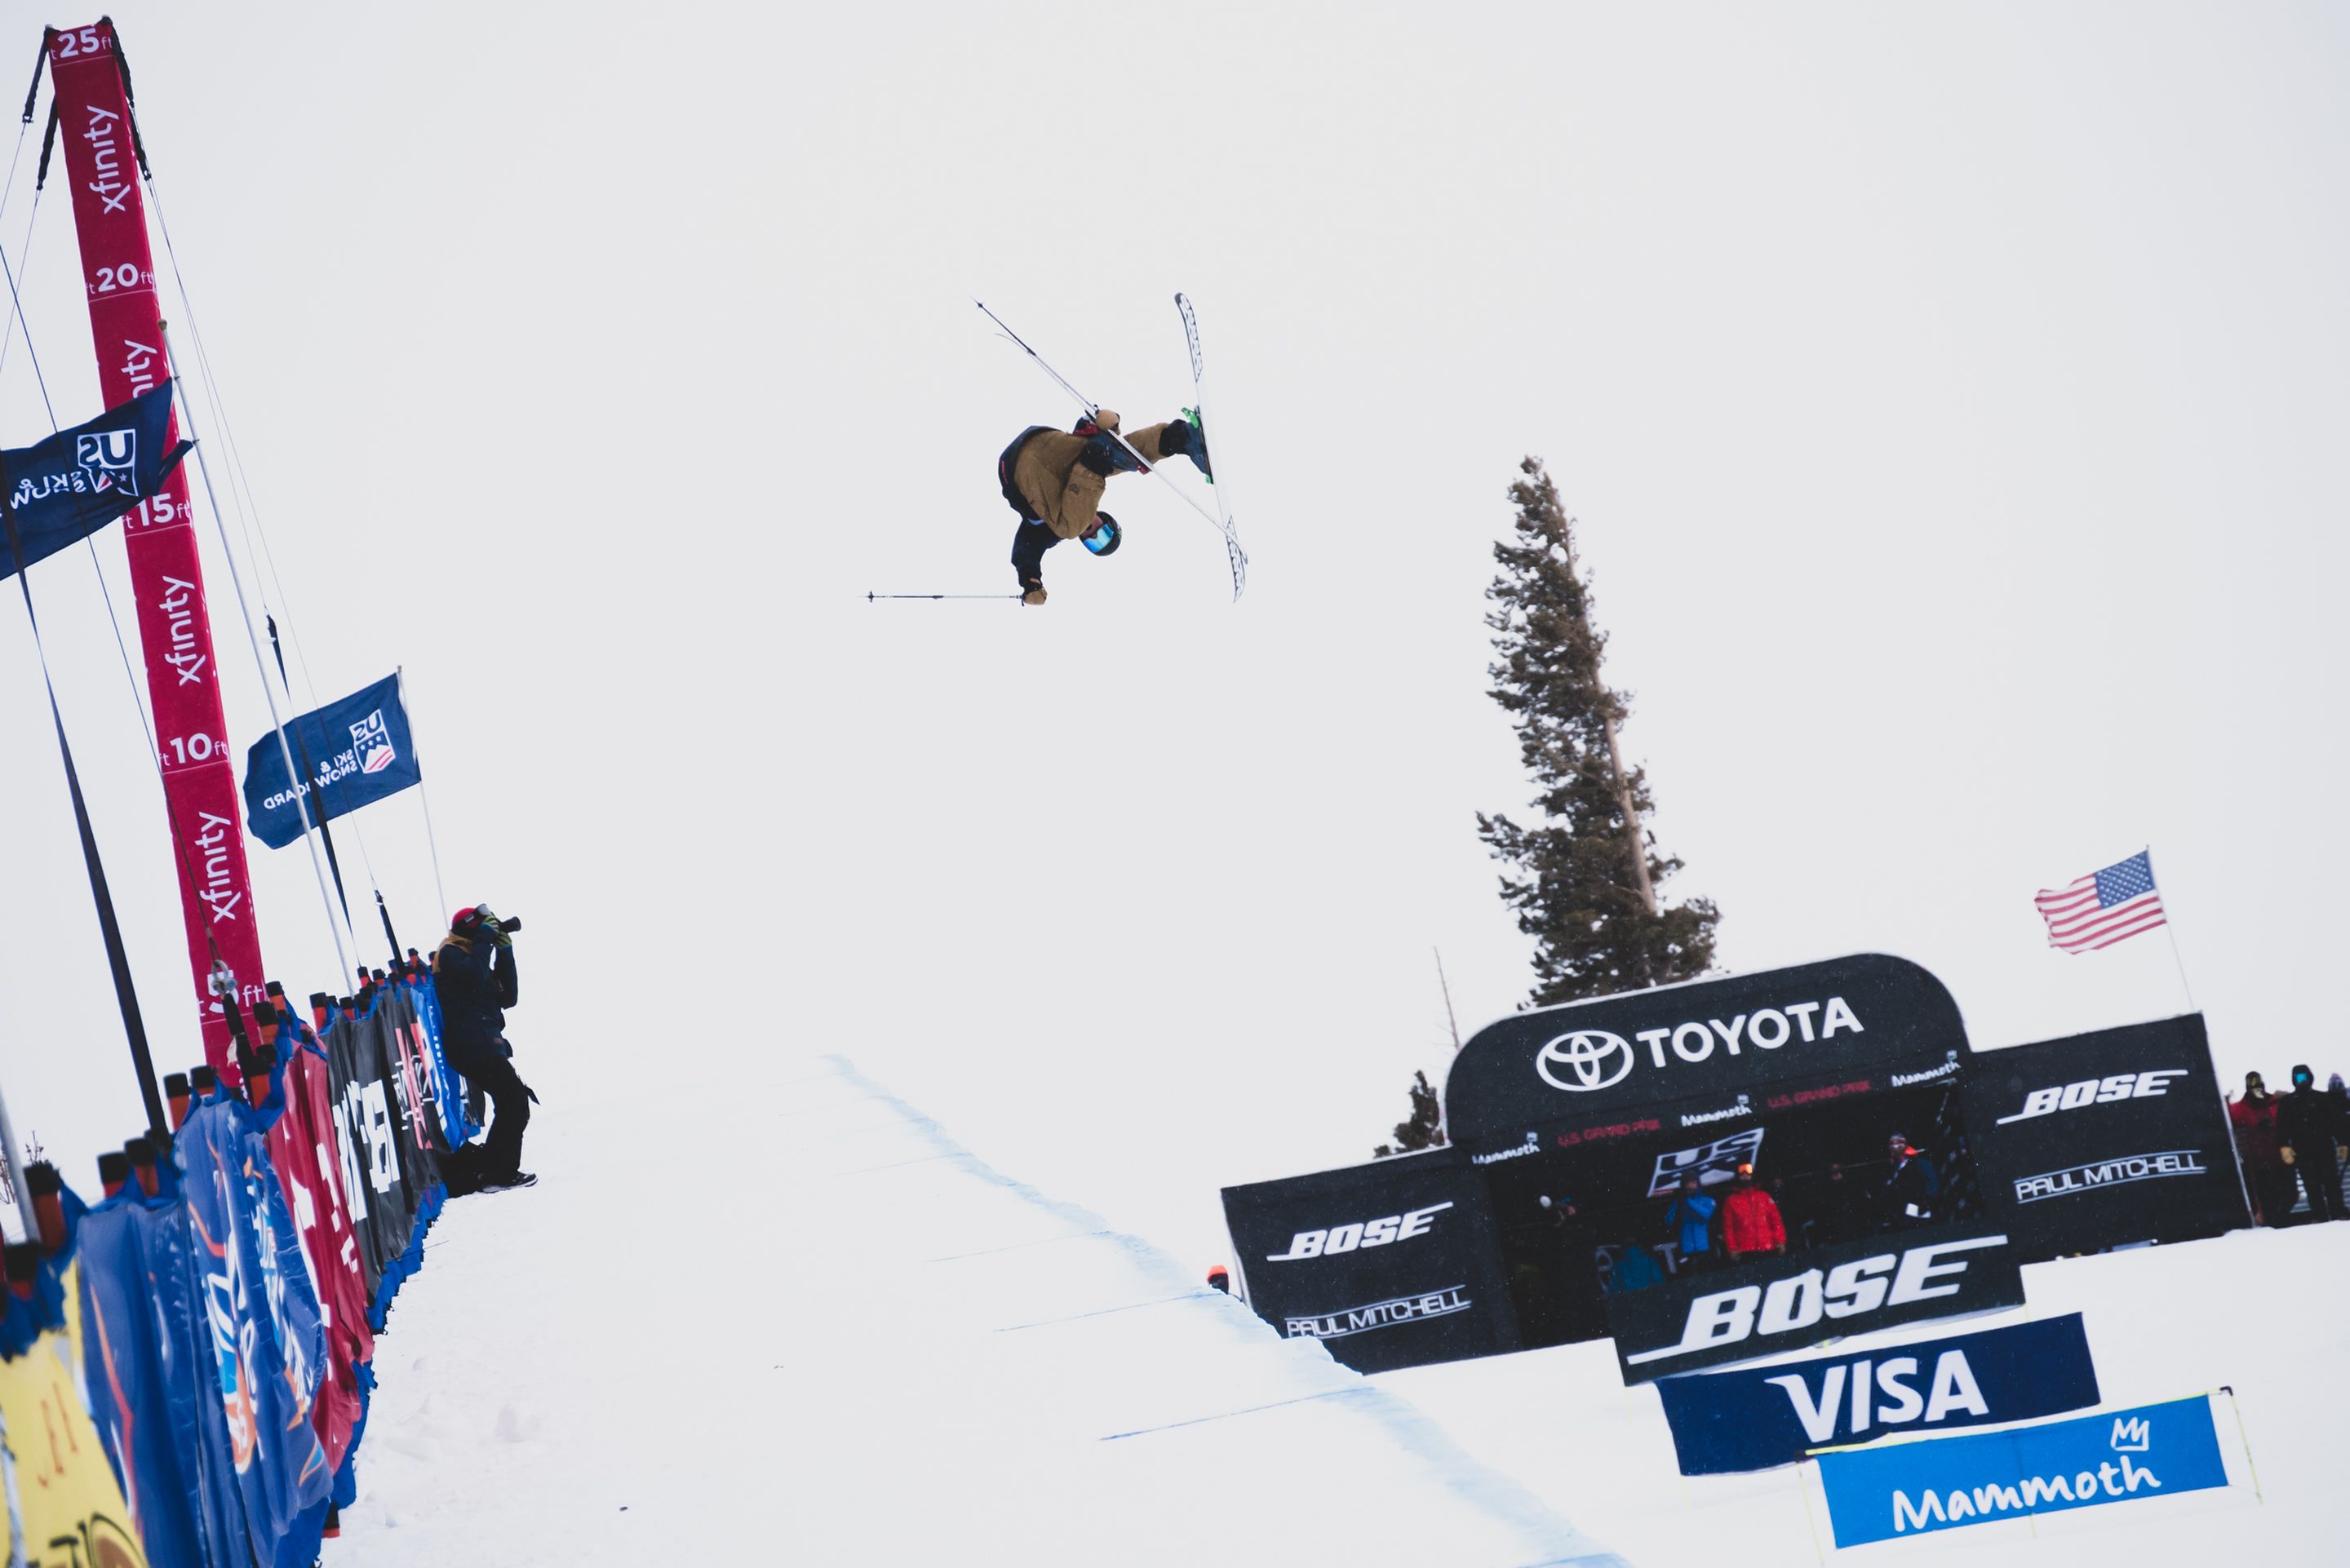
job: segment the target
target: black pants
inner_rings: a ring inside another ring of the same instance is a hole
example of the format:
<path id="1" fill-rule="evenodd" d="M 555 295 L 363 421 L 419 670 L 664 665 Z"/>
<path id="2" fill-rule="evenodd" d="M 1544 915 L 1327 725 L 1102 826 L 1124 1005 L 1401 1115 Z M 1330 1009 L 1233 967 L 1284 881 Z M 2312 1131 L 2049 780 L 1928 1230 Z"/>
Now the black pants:
<path id="1" fill-rule="evenodd" d="M 2299 1174 L 2309 1200 L 2309 1218 L 2312 1222 L 2345 1219 L 2346 1215 L 2342 1189 L 2342 1173 L 2331 1148 L 2326 1147 L 2324 1159 L 2307 1158 L 2298 1160 L 2294 1168 Z"/>
<path id="2" fill-rule="evenodd" d="M 489 1129 L 480 1147 L 478 1168 L 484 1179 L 493 1180 L 513 1175 L 518 1170 L 523 1140 L 532 1108 L 525 1088 L 509 1059 L 493 1050 L 479 1054 L 466 1053 L 462 1061 L 452 1056 L 452 1063 L 473 1088 L 487 1092 L 493 1109 Z"/>
<path id="3" fill-rule="evenodd" d="M 2281 1228 L 2292 1223 L 2292 1210 L 2298 1196 L 2297 1182 L 2293 1168 L 2279 1162 L 2264 1165 L 2254 1164 L 2249 1168 L 2250 1181 L 2254 1198 L 2261 1210 L 2262 1223 L 2271 1228 Z"/>

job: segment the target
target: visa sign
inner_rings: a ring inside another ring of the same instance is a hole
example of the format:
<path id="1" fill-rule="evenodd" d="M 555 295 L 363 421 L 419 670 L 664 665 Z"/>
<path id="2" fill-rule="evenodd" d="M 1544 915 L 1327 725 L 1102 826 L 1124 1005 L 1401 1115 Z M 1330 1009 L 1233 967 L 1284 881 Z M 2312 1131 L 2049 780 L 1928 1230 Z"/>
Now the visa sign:
<path id="1" fill-rule="evenodd" d="M 1658 1383 L 1684 1475 L 1757 1470 L 1799 1461 L 1809 1449 L 1866 1442 L 1898 1430 L 1925 1432 L 2032 1419 L 2096 1405 L 2100 1397 L 2081 1315 L 2074 1315 L 1845 1355 L 1743 1370 L 1669 1377 Z"/>
<path id="2" fill-rule="evenodd" d="M 2012 1518 L 2225 1486 L 2229 1483 L 2207 1397 L 2198 1397 L 2007 1431 L 1822 1454 L 1817 1461 L 1838 1549 L 2002 1518 Z"/>

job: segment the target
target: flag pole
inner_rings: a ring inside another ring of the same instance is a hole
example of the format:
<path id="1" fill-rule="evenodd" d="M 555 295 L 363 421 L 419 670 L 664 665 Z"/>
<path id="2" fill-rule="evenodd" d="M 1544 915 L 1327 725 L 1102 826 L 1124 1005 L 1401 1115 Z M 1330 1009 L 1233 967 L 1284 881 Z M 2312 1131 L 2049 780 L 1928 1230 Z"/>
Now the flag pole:
<path id="1" fill-rule="evenodd" d="M 2176 924 L 2168 898 L 2163 900 L 2163 926 L 2173 951 L 2174 961 L 2187 1002 L 2189 1012 L 2199 1012 L 2194 1000 L 2176 934 Z M 2150 877 L 2152 873 L 2151 851 L 2149 846 L 2145 848 Z M 2156 877 L 2156 888 L 2159 892 L 2159 879 Z"/>

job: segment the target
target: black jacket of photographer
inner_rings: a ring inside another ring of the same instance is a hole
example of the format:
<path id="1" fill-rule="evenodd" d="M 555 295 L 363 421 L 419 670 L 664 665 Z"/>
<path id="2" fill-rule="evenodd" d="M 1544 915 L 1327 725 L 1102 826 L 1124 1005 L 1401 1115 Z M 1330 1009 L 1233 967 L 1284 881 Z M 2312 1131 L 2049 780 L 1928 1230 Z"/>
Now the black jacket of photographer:
<path id="1" fill-rule="evenodd" d="M 442 1014 L 442 1046 L 447 1060 L 459 1073 L 474 1077 L 492 1062 L 512 1055 L 504 1037 L 504 1009 L 517 1004 L 518 983 L 514 948 L 494 943 L 485 936 L 464 939 L 451 935 L 437 952 L 434 969 L 435 986 Z"/>

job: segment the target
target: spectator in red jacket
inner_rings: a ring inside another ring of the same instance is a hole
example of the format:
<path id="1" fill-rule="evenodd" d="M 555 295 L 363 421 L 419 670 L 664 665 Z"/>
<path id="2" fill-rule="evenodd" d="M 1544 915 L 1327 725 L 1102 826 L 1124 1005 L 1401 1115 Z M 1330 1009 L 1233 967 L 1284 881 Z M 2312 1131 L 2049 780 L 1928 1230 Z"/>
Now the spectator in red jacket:
<path id="1" fill-rule="evenodd" d="M 2246 1183 L 2252 1196 L 2257 1221 L 2272 1228 L 2289 1225 L 2298 1194 L 2294 1172 L 2282 1158 L 2278 1129 L 2278 1099 L 2266 1090 L 2261 1073 L 2247 1073 L 2243 1096 L 2226 1104 L 2234 1140 Z"/>
<path id="2" fill-rule="evenodd" d="M 1784 1253 L 1787 1237 L 1780 1209 L 1770 1193 L 1756 1183 L 1752 1164 L 1739 1165 L 1735 1183 L 1722 1205 L 1721 1233 L 1725 1251 L 1732 1262 L 1750 1257 Z"/>

